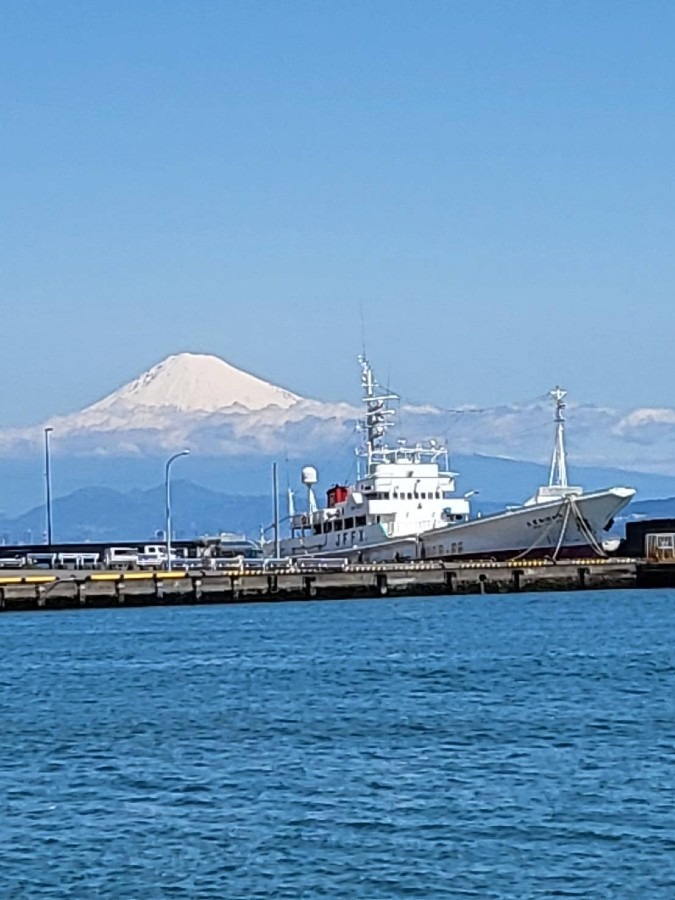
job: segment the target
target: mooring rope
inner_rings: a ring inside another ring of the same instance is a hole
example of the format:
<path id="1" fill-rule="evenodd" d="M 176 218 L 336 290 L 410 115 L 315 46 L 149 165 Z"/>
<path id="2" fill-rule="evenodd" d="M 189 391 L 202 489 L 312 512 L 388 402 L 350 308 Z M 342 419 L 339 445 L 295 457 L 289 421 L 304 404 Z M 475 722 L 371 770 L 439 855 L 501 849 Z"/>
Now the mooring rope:
<path id="1" fill-rule="evenodd" d="M 582 535 L 588 540 L 591 547 L 600 557 L 606 557 L 608 555 L 597 540 L 590 527 L 576 505 L 576 499 L 570 495 L 570 499 L 572 508 L 578 528 Z"/>
<path id="2" fill-rule="evenodd" d="M 562 513 L 562 507 L 561 507 L 546 528 L 541 532 L 537 536 L 530 546 L 519 554 L 512 558 L 513 562 L 525 558 L 549 533 Z M 534 506 L 533 510 L 537 508 Z"/>

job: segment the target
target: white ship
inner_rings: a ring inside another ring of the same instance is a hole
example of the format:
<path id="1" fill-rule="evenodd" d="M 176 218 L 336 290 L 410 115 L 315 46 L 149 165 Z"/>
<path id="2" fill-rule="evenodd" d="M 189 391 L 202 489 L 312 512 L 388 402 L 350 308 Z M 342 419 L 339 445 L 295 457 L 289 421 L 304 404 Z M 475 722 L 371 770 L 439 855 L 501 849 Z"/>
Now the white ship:
<path id="1" fill-rule="evenodd" d="M 354 485 L 335 485 L 327 491 L 327 505 L 319 508 L 314 491 L 318 478 L 315 467 L 307 466 L 301 472 L 307 495 L 307 510 L 301 514 L 289 509 L 290 536 L 279 541 L 278 551 L 282 557 L 339 557 L 362 562 L 415 559 L 513 559 L 605 556 L 603 542 L 616 514 L 627 505 L 636 492 L 632 488 L 618 487 L 587 493 L 580 487 L 568 486 L 564 434 L 565 391 L 557 388 L 550 393 L 555 402 L 556 436 L 548 483 L 523 505 L 492 515 L 471 519 L 469 495 L 456 494 L 456 473 L 449 471 L 447 449 L 434 442 L 412 446 L 401 440 L 389 447 L 383 439 L 395 420 L 396 411 L 389 405 L 399 397 L 379 388 L 366 357 L 360 357 L 365 415 L 359 424 L 365 439 L 357 452 L 363 468 Z M 265 555 L 274 555 L 274 543 L 264 545 Z"/>

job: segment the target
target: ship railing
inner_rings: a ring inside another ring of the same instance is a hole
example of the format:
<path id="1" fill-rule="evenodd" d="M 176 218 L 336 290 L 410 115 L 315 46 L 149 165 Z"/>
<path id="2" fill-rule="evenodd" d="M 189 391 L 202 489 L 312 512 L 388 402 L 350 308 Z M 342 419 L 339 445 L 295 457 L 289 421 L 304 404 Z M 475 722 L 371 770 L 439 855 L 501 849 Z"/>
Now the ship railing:
<path id="1" fill-rule="evenodd" d="M 309 569 L 313 570 L 332 571 L 343 571 L 348 567 L 349 563 L 347 558 L 340 559 L 338 558 L 330 558 L 308 557 L 306 558 L 297 558 L 295 561 L 298 570 L 305 571 Z"/>
<path id="2" fill-rule="evenodd" d="M 395 463 L 401 461 L 411 463 L 436 462 L 440 459 L 444 459 L 447 451 L 445 447 L 432 447 L 421 445 L 413 445 L 415 446 L 393 447 L 384 446 L 371 449 L 369 454 L 366 450 L 358 454 L 369 457 L 371 463 Z"/>
<path id="3" fill-rule="evenodd" d="M 204 560 L 205 568 L 214 569 L 220 571 L 233 573 L 254 572 L 285 571 L 292 570 L 295 562 L 292 558 L 276 558 L 270 557 L 253 559 L 238 556 L 236 557 L 212 558 Z"/>
<path id="4" fill-rule="evenodd" d="M 205 568 L 232 575 L 256 574 L 303 573 L 311 571 L 343 571 L 349 566 L 348 559 L 330 558 L 307 557 L 295 558 L 289 557 L 277 558 L 269 557 L 261 559 L 230 558 L 205 560 Z"/>
<path id="5" fill-rule="evenodd" d="M 247 571 L 267 571 L 271 569 L 279 569 L 286 570 L 292 567 L 294 561 L 290 558 L 281 558 L 268 557 L 259 559 L 245 559 L 242 564 Z"/>

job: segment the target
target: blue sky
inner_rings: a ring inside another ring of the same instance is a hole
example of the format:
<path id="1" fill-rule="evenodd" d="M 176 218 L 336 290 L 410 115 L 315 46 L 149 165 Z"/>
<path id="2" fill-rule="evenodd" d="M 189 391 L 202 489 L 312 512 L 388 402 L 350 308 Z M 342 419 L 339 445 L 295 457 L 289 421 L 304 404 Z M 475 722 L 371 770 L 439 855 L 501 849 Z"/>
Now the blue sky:
<path id="1" fill-rule="evenodd" d="M 360 305 L 364 310 L 368 350 L 376 366 L 404 395 L 441 404 L 493 404 L 536 397 L 559 381 L 578 399 L 620 405 L 673 404 L 674 255 L 675 5 L 667 2 L 480 0 L 433 2 L 152 2 L 10 2 L 4 3 L 0 50 L 2 204 L 0 256 L 2 311 L 0 427 L 33 422 L 89 403 L 172 352 L 206 351 L 306 395 L 345 400 L 359 393 L 354 360 L 361 347 Z"/>

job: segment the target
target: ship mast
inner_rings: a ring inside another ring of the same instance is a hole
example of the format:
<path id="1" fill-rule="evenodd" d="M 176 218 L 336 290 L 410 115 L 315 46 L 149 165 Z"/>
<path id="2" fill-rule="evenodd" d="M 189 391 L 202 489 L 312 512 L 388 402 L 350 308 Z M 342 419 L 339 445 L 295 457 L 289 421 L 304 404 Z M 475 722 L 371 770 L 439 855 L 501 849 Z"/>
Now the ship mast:
<path id="1" fill-rule="evenodd" d="M 548 393 L 555 402 L 555 417 L 556 429 L 554 450 L 552 455 L 549 479 L 549 487 L 567 488 L 568 484 L 565 446 L 564 439 L 564 410 L 566 405 L 564 399 L 568 392 L 557 386 Z"/>
<path id="2" fill-rule="evenodd" d="M 363 391 L 362 401 L 366 407 L 365 414 L 359 425 L 365 436 L 364 446 L 359 454 L 367 459 L 367 472 L 371 471 L 374 453 L 382 447 L 382 439 L 388 429 L 394 424 L 395 410 L 387 408 L 387 402 L 401 399 L 395 393 L 378 393 L 379 386 L 376 381 L 370 364 L 365 355 L 360 355 L 359 360 L 361 368 L 361 380 Z"/>

